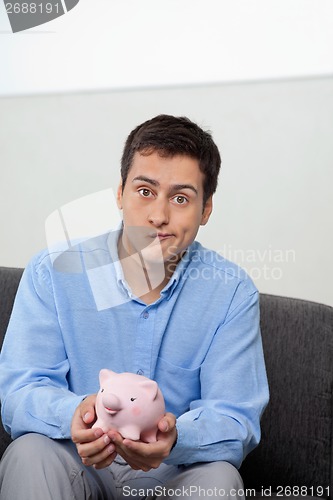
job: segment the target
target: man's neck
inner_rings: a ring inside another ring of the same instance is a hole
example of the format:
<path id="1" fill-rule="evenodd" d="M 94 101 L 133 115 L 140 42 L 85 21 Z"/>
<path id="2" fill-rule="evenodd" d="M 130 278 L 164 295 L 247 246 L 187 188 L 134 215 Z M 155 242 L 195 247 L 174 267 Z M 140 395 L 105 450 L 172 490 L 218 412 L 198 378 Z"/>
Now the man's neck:
<path id="1" fill-rule="evenodd" d="M 147 264 L 143 259 L 140 251 L 133 254 L 129 254 L 123 242 L 123 235 L 121 234 L 118 240 L 118 254 L 120 263 L 121 263 L 125 279 L 133 293 L 143 301 L 148 304 L 155 302 L 160 297 L 160 293 L 167 284 L 172 276 L 181 258 L 180 255 L 174 257 L 174 259 L 165 263 L 161 262 Z"/>

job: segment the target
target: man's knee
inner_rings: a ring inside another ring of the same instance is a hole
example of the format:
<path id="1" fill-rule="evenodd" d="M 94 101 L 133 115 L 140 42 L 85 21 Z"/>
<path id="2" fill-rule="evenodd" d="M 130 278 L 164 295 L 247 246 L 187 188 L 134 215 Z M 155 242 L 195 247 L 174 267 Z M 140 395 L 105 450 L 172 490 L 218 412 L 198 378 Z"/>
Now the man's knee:
<path id="1" fill-rule="evenodd" d="M 217 461 L 218 462 L 200 463 L 185 467 L 182 467 L 179 475 L 175 480 L 171 482 L 170 486 L 184 489 L 184 495 L 189 496 L 193 499 L 205 497 L 219 498 L 223 498 L 231 500 L 240 500 L 244 498 L 244 488 L 242 479 L 238 471 L 234 466 L 227 462 Z"/>
<path id="2" fill-rule="evenodd" d="M 22 436 L 13 441 L 4 453 L 3 460 L 10 458 L 15 457 L 15 460 L 21 461 L 23 460 L 28 466 L 28 463 L 40 458 L 42 461 L 45 456 L 49 458 L 53 451 L 56 455 L 57 446 L 54 446 L 54 441 L 46 436 L 34 433 L 30 433 Z"/>
<path id="3" fill-rule="evenodd" d="M 49 440 L 44 436 L 37 434 L 25 434 L 12 442 L 4 453 L 3 460 L 9 456 L 16 455 L 19 460 L 21 456 L 25 461 L 29 457 L 31 458 L 36 456 L 40 456 L 48 446 L 47 445 Z"/>
<path id="4" fill-rule="evenodd" d="M 238 497 L 238 495 L 233 495 L 235 491 L 242 490 L 243 488 L 243 482 L 238 470 L 231 464 L 227 462 L 222 461 L 218 461 L 201 465 L 202 471 L 202 475 L 206 484 L 208 488 L 210 484 L 217 487 L 215 488 L 220 488 L 223 494 L 223 488 L 226 491 L 228 498 L 233 496 Z"/>
<path id="5" fill-rule="evenodd" d="M 70 463 L 75 464 L 75 452 L 68 453 L 71 446 L 70 441 L 55 441 L 43 435 L 33 433 L 21 436 L 12 442 L 5 452 L 1 461 L 1 469 L 8 469 L 22 471 L 22 468 L 29 475 L 29 468 L 35 471 L 41 468 L 46 472 L 49 468 L 53 470 L 62 470 L 63 466 L 59 468 L 59 464 L 65 465 Z"/>
<path id="6" fill-rule="evenodd" d="M 77 499 L 92 498 L 89 480 L 72 442 L 68 440 L 53 440 L 45 436 L 37 434 L 28 434 L 16 439 L 7 449 L 0 464 L 0 498 L 6 500 L 11 500 L 15 498 L 24 498 L 38 500 L 62 500 L 66 498 L 73 498 Z"/>

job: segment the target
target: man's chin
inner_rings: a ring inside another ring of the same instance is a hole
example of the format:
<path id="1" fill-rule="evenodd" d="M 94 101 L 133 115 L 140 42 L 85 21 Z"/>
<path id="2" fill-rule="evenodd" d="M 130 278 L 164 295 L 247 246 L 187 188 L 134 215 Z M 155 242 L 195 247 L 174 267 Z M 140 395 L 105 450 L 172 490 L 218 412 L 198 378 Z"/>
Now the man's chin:
<path id="1" fill-rule="evenodd" d="M 144 265 L 145 263 L 145 267 L 149 267 L 153 266 L 154 267 L 161 266 L 164 268 L 165 259 L 160 247 L 156 246 L 157 247 L 152 247 L 150 246 L 145 248 L 140 252 Z"/>

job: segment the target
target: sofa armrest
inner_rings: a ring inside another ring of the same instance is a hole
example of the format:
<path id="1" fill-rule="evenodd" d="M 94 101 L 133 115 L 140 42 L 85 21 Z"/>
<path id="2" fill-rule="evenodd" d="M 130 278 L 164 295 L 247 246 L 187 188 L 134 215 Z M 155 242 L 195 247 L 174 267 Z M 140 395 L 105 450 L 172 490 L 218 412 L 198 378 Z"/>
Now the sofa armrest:
<path id="1" fill-rule="evenodd" d="M 333 446 L 333 418 L 332 414 L 333 402 L 333 307 L 298 299 L 261 294 L 260 299 L 262 337 L 270 392 L 270 401 L 262 419 L 262 439 L 260 444 L 245 460 L 241 470 L 245 485 L 260 492 L 264 488 L 272 488 L 272 492 L 286 488 L 303 486 L 302 495 L 307 491 L 309 496 L 320 496 L 319 492 L 323 489 L 323 498 L 333 493 L 333 470 L 332 466 Z"/>
<path id="2" fill-rule="evenodd" d="M 0 267 L 0 298 L 1 296 L 0 305 L 0 348 L 2 345 L 10 317 L 16 293 L 23 271 L 21 268 Z M 0 424 L 0 458 L 11 441 L 10 436 L 5 431 L 1 423 Z M 1 408 L 0 410 L 0 417 L 1 415 Z"/>

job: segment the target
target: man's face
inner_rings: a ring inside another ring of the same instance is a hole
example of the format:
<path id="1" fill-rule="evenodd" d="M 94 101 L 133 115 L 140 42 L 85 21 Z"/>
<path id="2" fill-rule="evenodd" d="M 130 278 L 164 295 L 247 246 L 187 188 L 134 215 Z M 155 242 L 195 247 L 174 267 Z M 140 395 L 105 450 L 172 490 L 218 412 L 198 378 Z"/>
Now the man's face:
<path id="1" fill-rule="evenodd" d="M 156 258 L 157 254 L 161 255 L 165 264 L 176 256 L 180 258 L 183 251 L 192 243 L 196 236 L 200 225 L 206 224 L 212 210 L 212 198 L 207 199 L 205 207 L 203 207 L 203 186 L 204 176 L 200 170 L 198 161 L 190 157 L 178 155 L 170 158 L 162 158 L 156 151 L 146 157 L 137 152 L 134 156 L 132 165 L 128 174 L 124 190 L 119 186 L 117 195 L 118 205 L 123 211 L 123 221 L 124 225 L 123 238 L 123 243 L 128 253 L 135 253 L 149 246 L 152 250 L 150 253 L 152 261 Z"/>

